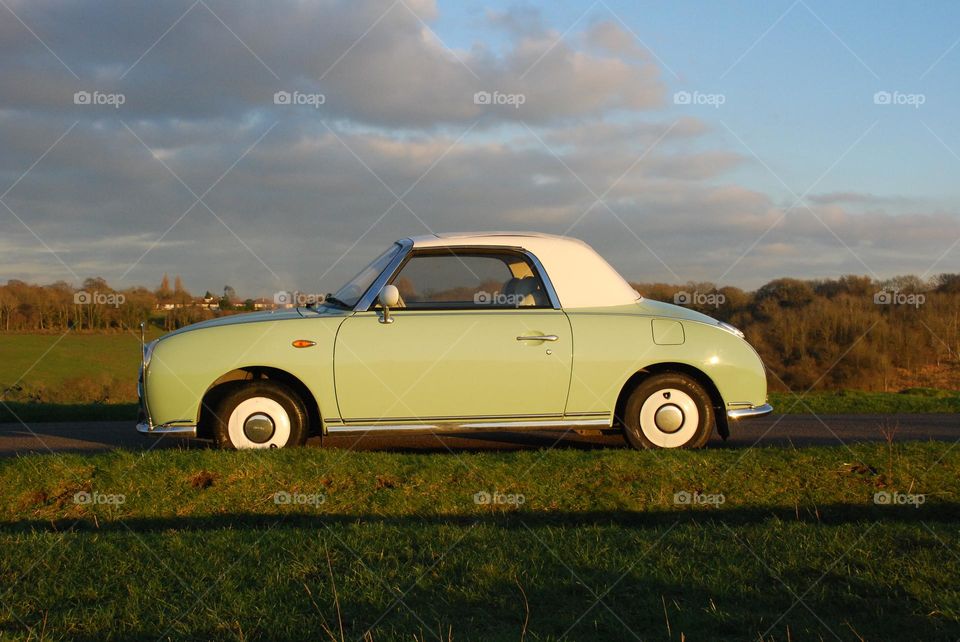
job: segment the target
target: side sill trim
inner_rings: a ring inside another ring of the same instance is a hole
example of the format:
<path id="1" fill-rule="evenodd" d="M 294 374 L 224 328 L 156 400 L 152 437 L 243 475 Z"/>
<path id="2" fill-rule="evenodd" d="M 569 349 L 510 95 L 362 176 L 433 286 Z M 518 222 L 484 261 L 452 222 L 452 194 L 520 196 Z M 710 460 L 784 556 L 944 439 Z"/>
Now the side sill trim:
<path id="1" fill-rule="evenodd" d="M 341 435 L 374 433 L 375 432 L 394 433 L 398 432 L 407 433 L 443 433 L 530 430 L 578 427 L 610 427 L 610 419 L 580 419 L 564 420 L 560 419 L 543 421 L 491 421 L 456 423 L 446 423 L 432 424 L 428 423 L 412 424 L 387 424 L 383 423 L 369 424 L 327 425 L 327 433 Z"/>
<path id="2" fill-rule="evenodd" d="M 733 409 L 727 411 L 727 416 L 731 419 L 737 420 L 738 419 L 759 417 L 769 414 L 773 411 L 773 407 L 769 403 L 758 406 L 753 406 L 742 408 Z"/>
<path id="3" fill-rule="evenodd" d="M 197 429 L 196 425 L 172 425 L 166 424 L 164 425 L 151 427 L 149 423 L 137 423 L 136 428 L 139 433 L 147 435 L 175 435 L 187 437 L 197 437 Z"/>

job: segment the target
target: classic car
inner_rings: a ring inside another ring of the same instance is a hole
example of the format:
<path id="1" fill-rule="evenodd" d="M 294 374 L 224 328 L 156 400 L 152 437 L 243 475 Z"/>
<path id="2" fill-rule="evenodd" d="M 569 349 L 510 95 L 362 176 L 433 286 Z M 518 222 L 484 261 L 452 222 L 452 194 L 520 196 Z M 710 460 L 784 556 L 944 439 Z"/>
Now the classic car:
<path id="1" fill-rule="evenodd" d="M 228 449 L 289 447 L 303 444 L 308 437 L 377 432 L 393 434 L 581 429 L 620 431 L 635 448 L 703 447 L 715 431 L 726 439 L 732 420 L 769 414 L 765 367 L 737 328 L 690 309 L 644 298 L 590 246 L 573 238 L 531 233 L 465 233 L 412 237 L 397 241 L 336 292 L 313 305 L 217 318 L 178 329 L 144 346 L 139 382 L 141 434 L 201 437 Z"/>

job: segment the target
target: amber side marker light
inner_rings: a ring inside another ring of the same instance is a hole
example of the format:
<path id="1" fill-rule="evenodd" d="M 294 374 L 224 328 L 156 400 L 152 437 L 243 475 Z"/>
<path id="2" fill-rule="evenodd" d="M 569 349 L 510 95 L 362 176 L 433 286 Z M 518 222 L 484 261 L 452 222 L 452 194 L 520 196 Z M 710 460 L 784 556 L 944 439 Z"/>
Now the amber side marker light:
<path id="1" fill-rule="evenodd" d="M 308 340 L 301 339 L 299 340 L 294 340 L 291 345 L 296 348 L 305 348 L 315 346 L 316 342 Z"/>

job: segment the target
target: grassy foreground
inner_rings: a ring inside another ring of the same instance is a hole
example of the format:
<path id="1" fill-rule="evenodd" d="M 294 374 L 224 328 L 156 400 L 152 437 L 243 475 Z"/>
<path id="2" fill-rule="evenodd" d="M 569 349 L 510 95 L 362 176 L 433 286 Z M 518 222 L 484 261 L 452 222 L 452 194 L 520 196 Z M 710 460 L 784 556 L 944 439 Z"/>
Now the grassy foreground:
<path id="1" fill-rule="evenodd" d="M 0 462 L 0 637 L 63 639 L 293 639 L 590 640 L 809 640 L 956 639 L 960 622 L 960 451 L 940 442 L 826 448 L 727 450 L 685 452 L 553 451 L 425 455 L 307 449 L 248 454 L 210 451 L 118 452 L 93 456 L 30 456 Z"/>

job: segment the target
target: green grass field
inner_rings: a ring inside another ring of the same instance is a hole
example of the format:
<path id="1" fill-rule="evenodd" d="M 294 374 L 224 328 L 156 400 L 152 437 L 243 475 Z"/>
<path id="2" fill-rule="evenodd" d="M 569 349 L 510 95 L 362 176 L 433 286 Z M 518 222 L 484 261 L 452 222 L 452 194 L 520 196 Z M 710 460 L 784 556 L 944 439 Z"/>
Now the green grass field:
<path id="1" fill-rule="evenodd" d="M 7 399 L 33 399 L 53 403 L 89 403 L 99 401 L 111 403 L 134 402 L 136 398 L 136 375 L 140 357 L 139 337 L 129 333 L 91 334 L 69 333 L 65 335 L 57 334 L 0 334 L 0 393 L 15 385 L 23 389 L 6 392 Z"/>
<path id="2" fill-rule="evenodd" d="M 0 462 L 0 636 L 15 638 L 100 640 L 104 639 L 445 640 L 819 640 L 955 640 L 960 630 L 960 451 L 935 442 L 826 448 L 694 452 L 562 451 L 429 455 L 303 450 L 244 453 L 208 451 L 121 452 L 92 456 L 31 456 Z M 888 505 L 874 503 L 877 492 L 895 499 Z M 494 502 L 477 504 L 477 493 L 490 493 Z M 700 499 L 677 504 L 684 492 Z"/>

